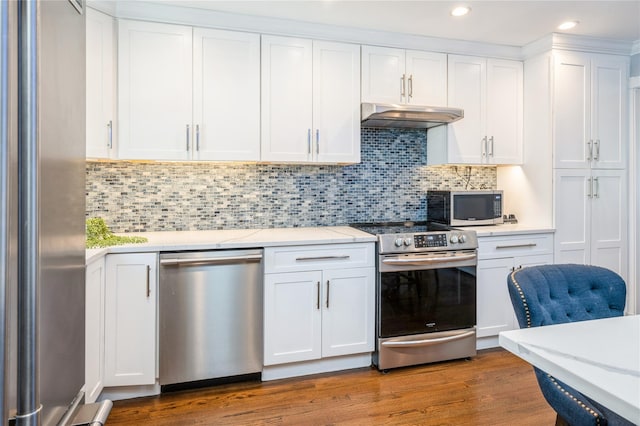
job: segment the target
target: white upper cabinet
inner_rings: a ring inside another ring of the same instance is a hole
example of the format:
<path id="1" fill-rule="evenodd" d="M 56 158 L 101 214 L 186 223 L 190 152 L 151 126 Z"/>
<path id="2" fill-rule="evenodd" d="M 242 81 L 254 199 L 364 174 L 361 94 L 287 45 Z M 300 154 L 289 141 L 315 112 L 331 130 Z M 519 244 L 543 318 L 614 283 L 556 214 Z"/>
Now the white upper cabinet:
<path id="1" fill-rule="evenodd" d="M 556 51 L 554 55 L 554 67 L 555 73 L 553 114 L 554 144 L 554 167 L 559 168 L 581 168 L 620 169 L 625 167 L 626 123 L 627 88 L 629 61 L 627 57 Z"/>
<path id="2" fill-rule="evenodd" d="M 447 102 L 447 54 L 370 46 L 362 46 L 362 102 L 393 103 L 410 104 L 432 106 L 445 106 Z"/>
<path id="3" fill-rule="evenodd" d="M 266 36 L 262 36 L 262 131 L 262 159 L 268 161 L 277 161 L 304 162 L 310 159 L 312 150 L 311 143 L 313 121 L 312 108 L 312 51 L 312 40 Z"/>
<path id="4" fill-rule="evenodd" d="M 115 20 L 109 16 L 90 8 L 86 8 L 86 157 L 91 158 L 111 158 L 115 148 L 114 144 L 115 102 Z"/>
<path id="5" fill-rule="evenodd" d="M 181 160 L 190 159 L 190 151 L 193 140 L 191 133 L 192 119 L 192 28 L 184 26 L 124 20 L 120 20 L 118 44 L 119 110 L 119 159 Z"/>
<path id="6" fill-rule="evenodd" d="M 522 164 L 523 130 L 523 66 L 522 62 L 453 55 L 448 56 L 448 106 L 464 109 L 464 118 L 448 126 L 448 151 L 445 160 L 449 163 L 472 164 Z"/>
<path id="7" fill-rule="evenodd" d="M 301 39 L 271 36 L 263 36 L 262 41 L 261 160 L 275 162 L 354 163 L 360 161 L 359 72 L 359 46 L 350 44 L 323 42 Z"/>
<path id="8" fill-rule="evenodd" d="M 256 161 L 260 159 L 260 36 L 256 34 L 198 28 L 193 29 L 193 85 L 194 115 L 193 119 L 195 144 L 192 148 L 194 160 L 225 160 Z"/>
<path id="9" fill-rule="evenodd" d="M 359 45 L 313 41 L 313 122 L 315 150 L 314 161 L 321 163 L 355 163 L 360 162 L 360 51 Z"/>

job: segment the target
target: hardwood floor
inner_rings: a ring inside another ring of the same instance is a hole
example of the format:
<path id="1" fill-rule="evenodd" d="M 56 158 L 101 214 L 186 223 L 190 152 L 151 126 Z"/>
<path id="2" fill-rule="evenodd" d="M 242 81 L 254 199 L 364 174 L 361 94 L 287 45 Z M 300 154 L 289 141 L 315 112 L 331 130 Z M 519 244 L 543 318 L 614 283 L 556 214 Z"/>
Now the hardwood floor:
<path id="1" fill-rule="evenodd" d="M 267 382 L 250 382 L 222 385 L 203 389 L 166 393 L 159 396 L 120 401 L 116 401 L 107 422 L 107 426 L 124 425 L 273 425 L 468 425 L 554 425 L 555 413 L 546 403 L 539 389 L 531 366 L 513 355 L 501 349 L 482 351 L 474 358 L 392 370 L 386 375 L 372 368 Z"/>

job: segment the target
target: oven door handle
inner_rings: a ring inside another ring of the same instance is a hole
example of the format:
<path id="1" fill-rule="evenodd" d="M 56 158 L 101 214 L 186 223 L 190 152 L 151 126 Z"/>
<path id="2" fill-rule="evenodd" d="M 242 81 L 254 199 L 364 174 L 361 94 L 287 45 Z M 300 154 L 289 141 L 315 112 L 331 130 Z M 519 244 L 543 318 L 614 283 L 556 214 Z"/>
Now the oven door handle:
<path id="1" fill-rule="evenodd" d="M 427 346 L 441 343 L 453 341 L 466 338 L 475 335 L 475 330 L 451 336 L 443 337 L 439 338 L 418 340 L 394 341 L 385 341 L 380 345 L 390 348 L 395 348 L 418 347 Z"/>
<path id="2" fill-rule="evenodd" d="M 389 265 L 429 265 L 435 263 L 456 262 L 476 259 L 477 255 L 475 253 L 471 254 L 458 254 L 446 256 L 419 257 L 397 258 L 387 258 L 382 260 L 382 263 Z"/>

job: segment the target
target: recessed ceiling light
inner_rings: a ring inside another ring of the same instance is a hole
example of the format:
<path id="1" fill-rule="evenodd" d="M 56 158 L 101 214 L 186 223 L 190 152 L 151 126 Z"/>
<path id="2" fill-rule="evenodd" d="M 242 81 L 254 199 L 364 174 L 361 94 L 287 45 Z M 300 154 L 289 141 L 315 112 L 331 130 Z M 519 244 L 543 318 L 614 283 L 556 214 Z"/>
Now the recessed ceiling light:
<path id="1" fill-rule="evenodd" d="M 457 6 L 459 7 L 455 7 L 451 12 L 451 15 L 456 17 L 463 16 L 469 13 L 471 9 L 470 7 L 466 6 Z"/>
<path id="2" fill-rule="evenodd" d="M 558 26 L 558 29 L 562 30 L 566 30 L 574 28 L 579 22 L 577 21 L 567 21 L 565 22 L 564 22 Z"/>

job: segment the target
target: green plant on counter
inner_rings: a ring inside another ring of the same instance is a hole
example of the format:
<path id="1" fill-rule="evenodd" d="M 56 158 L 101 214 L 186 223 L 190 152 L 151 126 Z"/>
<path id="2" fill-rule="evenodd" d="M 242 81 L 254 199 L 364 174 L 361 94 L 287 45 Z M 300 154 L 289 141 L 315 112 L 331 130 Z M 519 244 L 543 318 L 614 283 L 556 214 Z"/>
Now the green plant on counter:
<path id="1" fill-rule="evenodd" d="M 117 245 L 121 245 L 131 243 L 143 243 L 148 241 L 146 237 L 120 236 L 116 236 L 111 232 L 102 218 L 88 218 L 86 221 L 86 248 L 100 248 Z"/>

